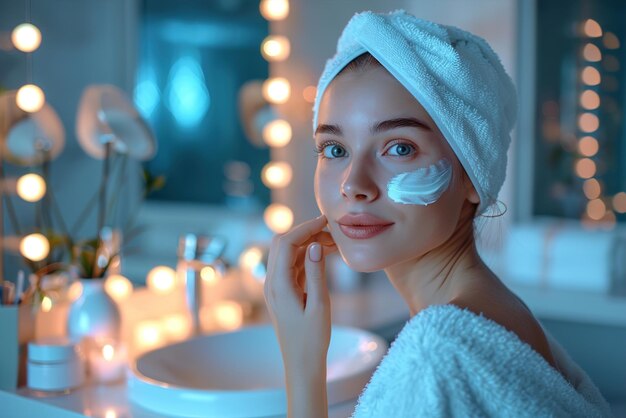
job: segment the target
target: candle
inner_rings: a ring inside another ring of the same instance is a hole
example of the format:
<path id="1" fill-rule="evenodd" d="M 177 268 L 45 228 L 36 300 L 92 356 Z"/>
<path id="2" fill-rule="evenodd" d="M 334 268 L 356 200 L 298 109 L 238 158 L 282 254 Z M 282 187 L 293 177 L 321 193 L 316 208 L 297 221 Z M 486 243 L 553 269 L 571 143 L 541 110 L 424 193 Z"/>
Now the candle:
<path id="1" fill-rule="evenodd" d="M 118 381 L 124 379 L 126 368 L 126 350 L 121 344 L 109 339 L 99 340 L 91 347 L 88 358 L 90 375 L 94 381 L 101 383 L 108 383 Z"/>

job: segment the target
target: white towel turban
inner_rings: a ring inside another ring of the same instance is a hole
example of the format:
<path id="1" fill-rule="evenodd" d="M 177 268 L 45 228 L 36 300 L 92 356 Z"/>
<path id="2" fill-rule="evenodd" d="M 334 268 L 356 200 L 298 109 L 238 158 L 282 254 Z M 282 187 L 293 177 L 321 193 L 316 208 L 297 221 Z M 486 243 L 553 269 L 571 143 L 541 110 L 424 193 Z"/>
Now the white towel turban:
<path id="1" fill-rule="evenodd" d="M 355 14 L 344 29 L 338 41 L 336 54 L 328 60 L 319 81 L 314 105 L 313 130 L 317 127 L 318 108 L 325 90 L 336 75 L 351 61 L 367 51 L 382 64 L 423 106 L 435 122 L 455 153 L 481 198 L 476 215 L 484 213 L 486 209 L 495 203 L 506 174 L 507 151 L 511 141 L 510 132 L 515 122 L 517 109 L 516 92 L 512 81 L 505 71 L 498 57 L 484 39 L 455 27 L 442 25 L 416 18 L 401 9 L 387 14 L 379 14 L 368 11 Z"/>

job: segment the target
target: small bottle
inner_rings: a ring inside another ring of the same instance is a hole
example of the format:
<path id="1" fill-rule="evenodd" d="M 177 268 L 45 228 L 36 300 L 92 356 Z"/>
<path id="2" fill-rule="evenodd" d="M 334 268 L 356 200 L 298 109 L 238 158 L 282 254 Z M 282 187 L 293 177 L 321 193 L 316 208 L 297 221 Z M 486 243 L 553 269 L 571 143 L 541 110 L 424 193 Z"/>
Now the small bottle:
<path id="1" fill-rule="evenodd" d="M 64 337 L 56 337 L 37 340 L 28 344 L 27 385 L 37 396 L 54 396 L 68 393 L 69 391 L 82 385 L 85 379 L 84 355 L 78 342 Z"/>

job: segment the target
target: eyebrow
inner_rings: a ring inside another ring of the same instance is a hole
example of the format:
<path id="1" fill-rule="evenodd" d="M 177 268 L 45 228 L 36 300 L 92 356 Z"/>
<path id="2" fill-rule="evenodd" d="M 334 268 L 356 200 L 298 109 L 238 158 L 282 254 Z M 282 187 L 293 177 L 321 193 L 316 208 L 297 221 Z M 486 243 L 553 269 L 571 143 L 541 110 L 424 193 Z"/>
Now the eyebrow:
<path id="1" fill-rule="evenodd" d="M 404 127 L 414 127 L 420 129 L 431 131 L 432 129 L 425 123 L 415 118 L 396 118 L 394 119 L 386 120 L 375 123 L 370 129 L 370 134 L 375 134 L 392 129 Z M 343 133 L 339 125 L 321 124 L 317 126 L 314 136 L 315 134 L 326 133 L 339 136 L 343 136 Z"/>

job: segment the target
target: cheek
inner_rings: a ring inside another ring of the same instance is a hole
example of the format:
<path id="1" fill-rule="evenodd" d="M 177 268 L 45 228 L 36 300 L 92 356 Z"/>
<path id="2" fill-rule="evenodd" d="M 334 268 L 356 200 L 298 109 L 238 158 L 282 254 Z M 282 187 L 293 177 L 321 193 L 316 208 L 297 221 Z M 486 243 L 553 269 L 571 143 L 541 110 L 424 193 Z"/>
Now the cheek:
<path id="1" fill-rule="evenodd" d="M 336 176 L 331 175 L 327 170 L 325 170 L 318 165 L 315 172 L 314 181 L 314 191 L 317 205 L 322 214 L 326 215 L 333 206 L 333 201 L 336 201 L 338 190 L 338 184 L 336 184 Z"/>

